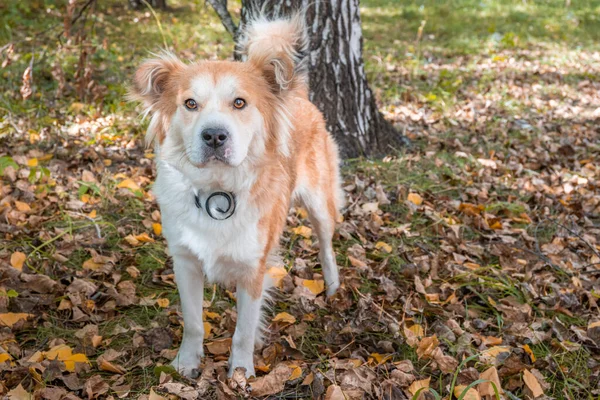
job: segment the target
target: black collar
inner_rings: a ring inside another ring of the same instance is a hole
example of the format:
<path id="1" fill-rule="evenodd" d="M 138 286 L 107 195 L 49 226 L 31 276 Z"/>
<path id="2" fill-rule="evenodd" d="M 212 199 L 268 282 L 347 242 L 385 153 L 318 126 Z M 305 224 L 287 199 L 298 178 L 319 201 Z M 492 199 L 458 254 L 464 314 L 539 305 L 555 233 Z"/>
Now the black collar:
<path id="1" fill-rule="evenodd" d="M 207 195 L 204 201 L 201 199 L 205 196 L 200 192 L 194 194 L 194 201 L 197 208 L 201 210 L 204 209 L 210 217 L 216 220 L 225 220 L 229 218 L 234 214 L 236 207 L 236 199 L 234 194 L 230 192 L 216 191 Z"/>

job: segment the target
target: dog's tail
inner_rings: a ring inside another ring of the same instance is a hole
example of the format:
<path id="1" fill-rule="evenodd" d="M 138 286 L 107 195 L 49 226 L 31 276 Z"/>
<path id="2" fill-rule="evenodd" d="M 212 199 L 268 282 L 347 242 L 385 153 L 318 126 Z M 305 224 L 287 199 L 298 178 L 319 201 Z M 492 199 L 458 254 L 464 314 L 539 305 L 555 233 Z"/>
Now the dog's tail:
<path id="1" fill-rule="evenodd" d="M 263 15 L 251 16 L 247 22 L 241 28 L 239 33 L 237 51 L 241 59 L 255 64 L 263 69 L 268 82 L 278 93 L 300 89 L 306 91 L 308 87 L 308 69 L 307 65 L 308 37 L 303 13 L 297 13 L 285 18 L 277 17 L 271 20 Z"/>

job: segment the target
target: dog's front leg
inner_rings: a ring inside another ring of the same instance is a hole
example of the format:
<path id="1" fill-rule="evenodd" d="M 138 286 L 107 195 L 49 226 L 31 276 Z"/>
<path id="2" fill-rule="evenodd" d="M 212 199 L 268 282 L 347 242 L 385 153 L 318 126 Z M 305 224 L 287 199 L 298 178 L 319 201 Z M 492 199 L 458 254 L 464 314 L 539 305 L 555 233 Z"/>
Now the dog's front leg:
<path id="1" fill-rule="evenodd" d="M 247 377 L 255 375 L 253 356 L 255 343 L 260 329 L 261 310 L 263 299 L 263 277 L 262 274 L 250 285 L 237 284 L 237 320 L 236 327 L 232 342 L 231 355 L 229 361 L 229 377 L 231 377 L 235 369 L 239 367 L 245 368 Z"/>
<path id="2" fill-rule="evenodd" d="M 184 329 L 182 342 L 176 358 L 173 360 L 172 365 L 181 374 L 190 378 L 194 378 L 198 376 L 198 370 L 201 359 L 204 355 L 203 349 L 204 327 L 202 318 L 203 306 L 204 278 L 200 262 L 197 257 L 184 250 L 175 250 L 173 254 L 175 277 L 180 297 L 181 304 L 184 322 Z"/>

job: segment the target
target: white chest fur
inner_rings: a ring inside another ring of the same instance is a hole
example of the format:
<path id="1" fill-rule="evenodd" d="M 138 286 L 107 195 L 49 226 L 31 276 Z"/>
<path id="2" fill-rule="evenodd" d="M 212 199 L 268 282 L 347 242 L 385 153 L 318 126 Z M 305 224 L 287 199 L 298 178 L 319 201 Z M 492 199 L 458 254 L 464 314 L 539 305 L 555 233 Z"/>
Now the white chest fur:
<path id="1" fill-rule="evenodd" d="M 157 178 L 153 190 L 161 209 L 163 224 L 163 231 L 171 251 L 175 249 L 188 251 L 195 256 L 209 281 L 230 285 L 245 276 L 257 267 L 262 255 L 263 244 L 258 232 L 259 213 L 249 203 L 249 189 L 236 187 L 236 208 L 234 214 L 226 220 L 214 220 L 206 212 L 195 205 L 194 190 L 204 183 L 200 182 L 194 183 L 180 171 L 169 165 L 159 165 Z"/>

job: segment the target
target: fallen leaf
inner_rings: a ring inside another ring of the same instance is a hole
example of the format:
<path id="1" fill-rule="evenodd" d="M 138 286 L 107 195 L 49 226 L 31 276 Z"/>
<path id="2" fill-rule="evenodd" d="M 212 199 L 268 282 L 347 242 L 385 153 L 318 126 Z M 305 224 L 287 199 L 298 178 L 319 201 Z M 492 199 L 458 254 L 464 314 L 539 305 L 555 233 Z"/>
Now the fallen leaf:
<path id="1" fill-rule="evenodd" d="M 312 233 L 312 229 L 308 227 L 304 226 L 298 226 L 300 227 L 292 228 L 291 231 L 295 234 L 301 236 L 308 239 L 311 238 Z"/>
<path id="2" fill-rule="evenodd" d="M 11 254 L 10 261 L 11 266 L 20 271 L 22 271 L 22 268 L 24 263 L 26 259 L 26 255 L 24 253 L 20 252 L 15 252 Z"/>
<path id="3" fill-rule="evenodd" d="M 281 392 L 284 388 L 286 383 L 292 374 L 292 370 L 284 364 L 278 364 L 268 375 L 258 378 L 253 382 L 250 383 L 252 390 L 252 397 L 258 397 L 272 395 Z"/>
<path id="4" fill-rule="evenodd" d="M 10 400 L 33 400 L 33 396 L 26 391 L 22 386 L 20 383 L 17 387 L 7 393 L 7 399 Z"/>
<path id="5" fill-rule="evenodd" d="M 380 241 L 375 244 L 375 248 L 389 254 L 390 253 L 392 252 L 392 247 L 388 244 L 384 242 Z"/>
<path id="6" fill-rule="evenodd" d="M 407 200 L 412 203 L 418 206 L 419 206 L 423 203 L 423 199 L 419 194 L 415 193 L 409 193 L 407 197 Z"/>
<path id="7" fill-rule="evenodd" d="M 4 314 L 0 314 L 0 325 L 3 326 L 11 327 L 21 320 L 25 320 L 29 318 L 34 316 L 32 314 L 22 313 L 2 313 Z"/>
<path id="8" fill-rule="evenodd" d="M 278 287 L 280 287 L 284 277 L 288 275 L 288 273 L 285 268 L 281 267 L 272 267 L 267 270 L 267 274 L 269 275 L 273 282 L 273 286 Z"/>
<path id="9" fill-rule="evenodd" d="M 414 397 L 420 389 L 428 389 L 430 386 L 430 382 L 431 378 L 426 378 L 428 379 L 414 381 L 409 387 L 408 389 L 410 393 L 411 393 Z"/>
<path id="10" fill-rule="evenodd" d="M 324 400 L 346 400 L 346 397 L 340 386 L 334 384 L 329 386 L 326 392 Z"/>
<path id="11" fill-rule="evenodd" d="M 478 389 L 479 393 L 482 397 L 489 396 L 494 396 L 495 392 L 492 383 L 496 386 L 499 394 L 504 393 L 501 387 L 501 383 L 499 377 L 496 367 L 490 367 L 485 371 L 481 373 L 479 379 L 487 381 L 482 383 L 478 385 Z"/>
<path id="12" fill-rule="evenodd" d="M 128 178 L 120 182 L 117 186 L 117 188 L 127 188 L 133 191 L 141 190 L 140 189 L 140 187 L 132 180 Z"/>
<path id="13" fill-rule="evenodd" d="M 152 226 L 153 231 L 156 236 L 157 236 L 161 235 L 162 231 L 162 225 L 159 223 L 153 223 Z"/>
<path id="14" fill-rule="evenodd" d="M 0 363 L 4 363 L 4 362 L 12 360 L 12 356 L 10 354 L 6 353 L 0 353 Z"/>
<path id="15" fill-rule="evenodd" d="M 296 318 L 290 314 L 286 312 L 281 312 L 274 317 L 272 321 L 275 322 L 283 322 L 291 324 L 293 324 L 296 322 Z"/>
<path id="16" fill-rule="evenodd" d="M 120 366 L 112 363 L 104 359 L 102 359 L 99 363 L 99 369 L 105 371 L 114 373 L 119 374 L 125 374 L 127 372 Z"/>
<path id="17" fill-rule="evenodd" d="M 169 307 L 170 302 L 169 299 L 165 298 L 160 298 L 156 300 L 156 304 L 160 307 L 162 308 L 166 308 Z"/>
<path id="18" fill-rule="evenodd" d="M 225 338 L 210 342 L 206 344 L 207 349 L 211 354 L 215 355 L 219 355 L 226 354 L 230 351 L 232 340 L 231 338 Z"/>
<path id="19" fill-rule="evenodd" d="M 303 286 L 304 286 L 310 290 L 313 294 L 317 295 L 321 293 L 325 290 L 325 284 L 323 280 L 303 280 L 302 282 Z"/>
<path id="20" fill-rule="evenodd" d="M 466 392 L 463 397 L 460 397 L 468 386 L 466 385 L 457 385 L 454 389 L 454 395 L 458 398 L 459 398 L 463 400 L 481 400 L 481 398 L 478 392 L 475 388 L 469 388 Z"/>
<path id="21" fill-rule="evenodd" d="M 34 157 L 35 158 L 28 159 L 27 162 L 27 166 L 32 167 L 37 167 L 38 165 L 38 159 Z"/>
<path id="22" fill-rule="evenodd" d="M 528 370 L 524 370 L 523 373 L 523 380 L 528 388 L 530 389 L 534 398 L 536 398 L 543 395 L 545 393 L 544 392 L 540 384 L 535 376 Z"/>
<path id="23" fill-rule="evenodd" d="M 439 344 L 439 342 L 436 335 L 432 335 L 434 336 L 424 338 L 420 341 L 416 351 L 419 359 L 424 358 L 430 358 L 434 350 Z"/>
<path id="24" fill-rule="evenodd" d="M 300 378 L 302 375 L 302 368 L 298 367 L 295 367 L 292 371 L 292 372 L 289 378 L 288 377 L 288 381 L 291 381 Z"/>
<path id="25" fill-rule="evenodd" d="M 31 211 L 31 207 L 27 203 L 19 201 L 15 201 L 15 205 L 18 211 L 25 212 L 27 212 Z"/>

